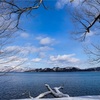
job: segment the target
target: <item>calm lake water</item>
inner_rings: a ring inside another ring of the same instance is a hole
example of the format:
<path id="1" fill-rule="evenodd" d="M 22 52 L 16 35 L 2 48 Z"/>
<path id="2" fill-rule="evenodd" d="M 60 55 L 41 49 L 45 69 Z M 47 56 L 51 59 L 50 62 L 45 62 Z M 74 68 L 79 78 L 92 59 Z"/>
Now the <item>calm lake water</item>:
<path id="1" fill-rule="evenodd" d="M 70 95 L 71 96 L 76 96 L 93 95 L 100 95 L 100 72 L 69 72 L 51 73 L 52 72 L 48 73 L 48 72 L 46 73 L 9 73 L 4 76 L 0 76 L 0 100 L 9 100 L 15 98 L 24 98 L 29 97 L 29 91 L 31 95 L 31 96 L 35 97 L 36 96 L 43 92 L 47 91 L 47 90 L 44 84 L 48 84 L 52 87 L 60 86 L 64 86 L 64 89 L 62 90 L 61 91 Z"/>

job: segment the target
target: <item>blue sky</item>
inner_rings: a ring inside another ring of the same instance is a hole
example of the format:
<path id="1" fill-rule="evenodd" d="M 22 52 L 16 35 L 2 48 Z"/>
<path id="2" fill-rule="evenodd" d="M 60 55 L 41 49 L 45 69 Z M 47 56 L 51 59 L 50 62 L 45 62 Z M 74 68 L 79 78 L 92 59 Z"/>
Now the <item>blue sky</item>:
<path id="1" fill-rule="evenodd" d="M 40 68 L 51 67 L 49 68 L 56 67 L 62 67 L 73 66 L 81 68 L 83 68 L 92 67 L 88 65 L 87 60 L 88 59 L 82 47 L 85 43 L 87 45 L 91 41 L 90 37 L 93 35 L 88 36 L 87 40 L 84 42 L 80 42 L 73 39 L 72 38 L 72 34 L 70 34 L 71 30 L 73 30 L 73 23 L 72 23 L 70 14 L 68 13 L 65 6 L 64 5 L 64 1 L 63 3 L 58 0 L 49 0 L 46 5 L 48 5 L 48 10 L 47 10 L 42 7 L 34 11 L 33 12 L 34 17 L 30 16 L 26 17 L 24 14 L 22 17 L 19 26 L 25 30 L 26 31 L 18 31 L 17 34 L 19 34 L 17 38 L 15 39 L 14 43 L 8 46 L 7 48 L 10 49 L 15 49 L 15 48 L 19 49 L 24 56 L 20 56 L 19 58 L 23 61 L 24 59 L 27 62 L 18 68 Z M 68 9 L 70 9 L 70 5 L 69 7 Z M 62 1 L 64 0 L 60 0 Z"/>

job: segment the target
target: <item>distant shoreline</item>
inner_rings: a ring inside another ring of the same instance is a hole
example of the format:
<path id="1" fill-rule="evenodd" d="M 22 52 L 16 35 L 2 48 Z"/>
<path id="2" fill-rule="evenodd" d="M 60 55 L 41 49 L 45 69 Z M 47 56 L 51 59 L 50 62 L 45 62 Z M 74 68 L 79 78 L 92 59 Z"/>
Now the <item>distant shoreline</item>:
<path id="1" fill-rule="evenodd" d="M 62 68 L 58 67 L 55 67 L 51 68 L 37 68 L 23 71 L 12 70 L 9 72 L 5 71 L 7 72 L 3 71 L 5 72 L 0 71 L 0 73 L 8 73 L 15 72 L 13 73 L 26 72 L 99 72 L 100 71 L 100 67 L 95 67 L 82 69 L 75 67 L 66 67 Z"/>
<path id="2" fill-rule="evenodd" d="M 23 71 L 26 72 L 91 72 L 100 71 L 100 67 L 90 68 L 85 69 L 81 69 L 76 67 L 67 67 L 63 68 L 57 67 L 53 67 L 55 68 L 39 68 Z"/>

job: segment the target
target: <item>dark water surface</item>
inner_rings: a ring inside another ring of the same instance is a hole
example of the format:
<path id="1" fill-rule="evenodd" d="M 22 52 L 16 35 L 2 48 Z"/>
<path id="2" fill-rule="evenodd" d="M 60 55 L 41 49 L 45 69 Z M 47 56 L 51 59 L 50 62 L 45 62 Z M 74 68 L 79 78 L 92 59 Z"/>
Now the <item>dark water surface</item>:
<path id="1" fill-rule="evenodd" d="M 100 72 L 70 72 L 66 73 L 66 72 L 50 73 L 46 72 L 47 73 L 8 73 L 8 74 L 4 76 L 0 76 L 0 100 L 9 100 L 13 98 L 24 98 L 29 97 L 29 91 L 31 95 L 31 96 L 35 97 L 36 96 L 43 92 L 47 91 L 47 90 L 44 84 L 48 83 L 51 87 L 60 86 L 64 86 L 64 89 L 62 90 L 61 91 L 70 95 L 71 96 L 76 96 L 93 95 L 100 95 Z"/>

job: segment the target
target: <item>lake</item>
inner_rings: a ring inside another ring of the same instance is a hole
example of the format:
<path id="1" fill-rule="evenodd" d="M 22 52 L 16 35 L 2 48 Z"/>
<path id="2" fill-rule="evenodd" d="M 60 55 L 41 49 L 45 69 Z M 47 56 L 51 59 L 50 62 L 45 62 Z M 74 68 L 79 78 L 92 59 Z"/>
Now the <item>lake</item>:
<path id="1" fill-rule="evenodd" d="M 100 95 L 100 72 L 46 72 L 36 73 L 26 72 L 24 73 L 9 73 L 3 76 L 0 76 L 0 100 L 9 100 L 15 98 L 24 98 L 29 97 L 29 91 L 31 95 L 31 96 L 35 97 L 41 93 L 47 91 L 47 90 L 44 84 L 49 84 L 52 88 L 58 86 L 62 86 L 65 88 L 61 90 L 64 93 L 66 93 L 70 95 L 71 96 L 76 96 L 93 95 Z"/>

